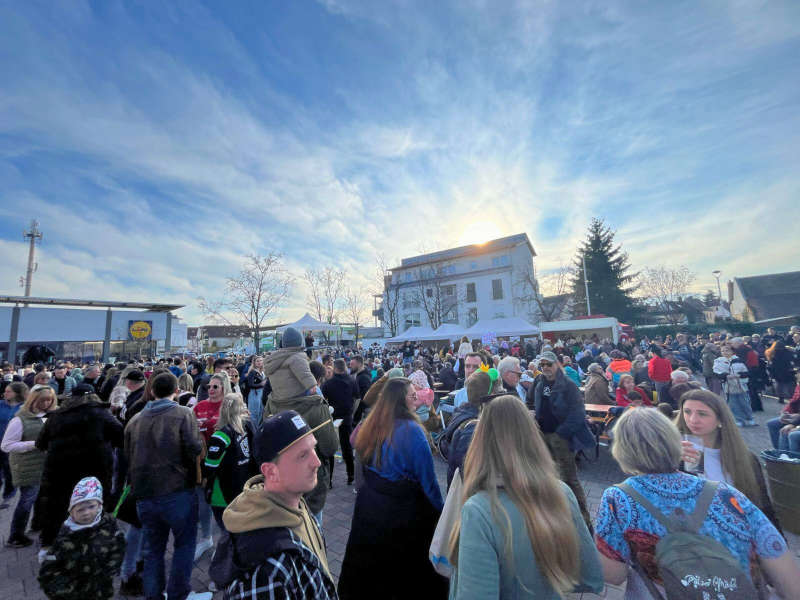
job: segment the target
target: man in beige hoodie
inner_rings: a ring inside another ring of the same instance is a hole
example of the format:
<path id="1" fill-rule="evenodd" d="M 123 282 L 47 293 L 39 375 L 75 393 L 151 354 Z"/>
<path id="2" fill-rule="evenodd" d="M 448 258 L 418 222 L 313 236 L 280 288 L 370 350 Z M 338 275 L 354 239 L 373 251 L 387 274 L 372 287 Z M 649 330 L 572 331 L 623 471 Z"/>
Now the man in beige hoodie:
<path id="1" fill-rule="evenodd" d="M 320 531 L 302 496 L 317 485 L 317 472 L 320 462 L 314 450 L 316 440 L 311 429 L 296 411 L 285 411 L 265 420 L 255 437 L 255 456 L 260 465 L 261 474 L 248 480 L 243 491 L 224 511 L 223 521 L 228 532 L 221 540 L 212 560 L 210 575 L 219 589 L 223 589 L 227 600 L 277 597 L 337 599 L 336 590 L 328 565 L 324 542 Z"/>

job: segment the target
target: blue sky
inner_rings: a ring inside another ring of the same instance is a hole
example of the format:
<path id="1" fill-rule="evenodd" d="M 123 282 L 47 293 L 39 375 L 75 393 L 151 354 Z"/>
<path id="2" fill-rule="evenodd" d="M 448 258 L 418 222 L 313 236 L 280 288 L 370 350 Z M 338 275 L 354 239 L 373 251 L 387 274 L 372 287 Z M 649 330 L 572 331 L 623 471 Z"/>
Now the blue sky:
<path id="1" fill-rule="evenodd" d="M 698 292 L 714 285 L 711 269 L 722 269 L 723 278 L 799 269 L 800 244 L 795 223 L 800 195 L 800 4 L 793 2 L 501 2 L 497 1 L 387 2 L 332 0 L 317 2 L 0 2 L 0 293 L 16 293 L 27 255 L 20 233 L 31 218 L 38 218 L 45 233 L 34 294 L 187 303 L 181 315 L 198 322 L 197 296 L 215 297 L 248 252 L 284 252 L 289 268 L 299 275 L 308 266 L 334 265 L 348 269 L 352 285 L 367 288 L 373 279 L 376 252 L 394 259 L 495 234 L 529 233 L 543 273 L 570 258 L 592 215 L 605 217 L 637 266 L 686 265 L 698 273 Z M 301 316 L 306 290 L 299 283 L 281 318 Z"/>

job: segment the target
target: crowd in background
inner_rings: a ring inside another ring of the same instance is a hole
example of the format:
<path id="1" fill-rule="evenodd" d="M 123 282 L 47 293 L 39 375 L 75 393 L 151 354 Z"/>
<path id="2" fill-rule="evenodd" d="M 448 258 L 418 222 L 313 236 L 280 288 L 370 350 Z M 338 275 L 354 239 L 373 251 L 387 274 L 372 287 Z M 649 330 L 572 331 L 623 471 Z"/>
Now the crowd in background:
<path id="1" fill-rule="evenodd" d="M 194 561 L 213 549 L 212 579 L 228 598 L 265 597 L 279 584 L 287 597 L 367 598 L 382 588 L 387 598 L 411 596 L 473 598 L 559 597 L 570 590 L 602 591 L 603 583 L 627 581 L 631 599 L 669 591 L 674 584 L 656 558 L 656 542 L 670 533 L 664 513 L 701 511 L 697 527 L 731 554 L 739 584 L 796 598 L 798 569 L 787 550 L 758 460 L 747 448 L 738 428 L 766 425 L 775 449 L 800 453 L 800 327 L 743 337 L 720 332 L 695 336 L 598 338 L 469 340 L 362 347 L 319 346 L 289 327 L 278 349 L 265 355 L 135 360 L 110 364 L 3 364 L 0 385 L 0 469 L 4 510 L 16 502 L 5 546 L 18 549 L 35 543 L 31 533 L 39 533 L 40 584 L 50 598 L 105 598 L 113 596 L 113 575 L 120 573 L 122 594 L 175 599 L 211 597 L 190 588 Z M 585 406 L 608 405 L 613 454 L 630 479 L 605 491 L 598 514 L 593 520 L 577 472 L 576 457 L 598 441 Z M 345 465 L 346 483 L 357 490 L 351 529 L 338 582 L 334 583 L 324 551 L 324 507 L 339 452 Z M 785 405 L 779 417 L 758 423 L 767 395 Z M 435 460 L 447 461 L 447 489 L 442 490 L 435 475 Z M 167 573 L 165 558 L 168 536 L 173 536 L 172 565 Z M 224 535 L 214 542 L 212 520 Z"/>

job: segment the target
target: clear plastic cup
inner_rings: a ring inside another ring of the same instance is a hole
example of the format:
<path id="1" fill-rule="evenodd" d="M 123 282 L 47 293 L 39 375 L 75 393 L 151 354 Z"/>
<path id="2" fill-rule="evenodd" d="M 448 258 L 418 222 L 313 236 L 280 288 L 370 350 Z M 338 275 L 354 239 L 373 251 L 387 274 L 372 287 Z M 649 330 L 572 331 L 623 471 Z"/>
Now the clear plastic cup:
<path id="1" fill-rule="evenodd" d="M 699 455 L 698 459 L 695 461 L 684 460 L 684 468 L 687 472 L 694 473 L 698 473 L 702 471 L 702 462 L 704 446 L 702 438 L 693 435 L 683 434 L 683 440 L 691 443 L 694 449 L 698 451 Z"/>

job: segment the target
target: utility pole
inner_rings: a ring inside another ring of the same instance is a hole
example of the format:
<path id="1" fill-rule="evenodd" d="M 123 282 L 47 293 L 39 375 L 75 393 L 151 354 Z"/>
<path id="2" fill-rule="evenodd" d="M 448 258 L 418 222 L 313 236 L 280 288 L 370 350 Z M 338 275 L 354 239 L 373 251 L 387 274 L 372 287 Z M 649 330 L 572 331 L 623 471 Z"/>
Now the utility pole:
<path id="1" fill-rule="evenodd" d="M 30 229 L 23 232 L 23 239 L 29 240 L 29 251 L 26 275 L 25 280 L 25 286 L 24 297 L 30 297 L 31 291 L 33 273 L 38 269 L 38 265 L 35 261 L 35 246 L 42 240 L 43 234 L 38 228 L 38 221 L 32 220 Z"/>
<path id="2" fill-rule="evenodd" d="M 587 316 L 591 316 L 591 311 L 589 294 L 588 277 L 586 268 L 585 255 L 585 250 L 582 254 L 582 259 L 584 275 L 585 290 L 587 309 Z"/>

